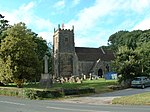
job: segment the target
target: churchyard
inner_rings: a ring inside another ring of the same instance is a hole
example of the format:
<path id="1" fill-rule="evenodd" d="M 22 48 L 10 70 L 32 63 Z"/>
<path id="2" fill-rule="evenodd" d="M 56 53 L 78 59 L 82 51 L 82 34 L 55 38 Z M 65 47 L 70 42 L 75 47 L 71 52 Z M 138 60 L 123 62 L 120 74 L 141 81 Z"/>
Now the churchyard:
<path id="1" fill-rule="evenodd" d="M 106 80 L 102 78 L 98 79 L 94 79 L 92 80 L 88 78 L 89 79 L 85 79 L 79 82 L 78 82 L 75 80 L 72 81 L 74 82 L 69 82 L 69 79 L 68 82 L 63 81 L 63 83 L 61 82 L 53 82 L 52 86 L 49 88 L 44 87 L 46 88 L 41 87 L 40 83 L 39 82 L 33 83 L 25 83 L 23 87 L 24 88 L 17 88 L 17 86 L 13 83 L 9 83 L 9 84 L 4 86 L 0 86 L 0 95 L 15 96 L 17 96 L 25 98 L 33 99 L 58 98 L 63 98 L 67 96 L 67 97 L 71 95 L 72 96 L 78 96 L 89 95 L 97 93 L 102 93 L 114 91 L 110 86 L 114 86 L 118 84 L 117 80 Z M 79 79 L 78 77 L 77 79 Z"/>

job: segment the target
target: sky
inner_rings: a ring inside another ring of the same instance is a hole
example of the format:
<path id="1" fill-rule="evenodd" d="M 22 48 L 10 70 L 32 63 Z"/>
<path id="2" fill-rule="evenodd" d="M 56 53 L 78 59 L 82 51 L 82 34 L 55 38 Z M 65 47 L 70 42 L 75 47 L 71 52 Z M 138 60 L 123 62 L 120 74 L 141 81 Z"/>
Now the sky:
<path id="1" fill-rule="evenodd" d="M 36 33 L 48 42 L 53 42 L 54 28 L 58 29 L 58 24 L 62 25 L 63 23 L 65 29 L 71 29 L 74 24 L 74 28 L 75 46 L 78 47 L 95 47 L 93 48 L 99 47 L 103 45 L 107 45 L 109 37 L 116 32 L 123 30 L 129 31 L 141 29 L 142 30 L 150 29 L 150 0 L 0 0 L 0 13 L 8 20 L 11 25 L 21 22 L 24 22 L 28 28 L 33 30 L 32 31 Z"/>

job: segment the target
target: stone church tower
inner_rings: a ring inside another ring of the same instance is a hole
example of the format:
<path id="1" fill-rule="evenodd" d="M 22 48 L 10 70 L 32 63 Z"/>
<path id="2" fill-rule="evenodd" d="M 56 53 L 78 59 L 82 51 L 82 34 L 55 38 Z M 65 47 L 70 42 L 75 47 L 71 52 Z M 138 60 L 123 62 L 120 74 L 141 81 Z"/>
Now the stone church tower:
<path id="1" fill-rule="evenodd" d="M 75 53 L 75 49 L 74 36 L 74 27 L 71 28 L 73 29 L 68 29 L 60 28 L 60 25 L 58 25 L 58 29 L 56 30 L 54 29 L 53 41 L 53 45 L 54 49 L 53 47 L 54 52 L 53 50 L 54 56 L 54 76 L 57 77 L 61 77 L 59 76 L 65 77 L 69 77 L 73 75 L 76 75 L 77 73 L 77 57 Z"/>

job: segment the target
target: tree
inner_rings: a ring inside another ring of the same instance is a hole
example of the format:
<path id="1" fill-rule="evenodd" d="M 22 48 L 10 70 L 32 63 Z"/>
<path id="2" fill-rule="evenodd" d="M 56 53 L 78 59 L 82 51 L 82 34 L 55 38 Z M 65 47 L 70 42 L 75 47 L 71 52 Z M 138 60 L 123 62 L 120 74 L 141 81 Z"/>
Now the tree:
<path id="1" fill-rule="evenodd" d="M 0 50 L 0 81 L 3 82 L 10 82 L 8 81 L 15 82 L 19 88 L 22 85 L 25 80 L 30 81 L 28 80 L 33 80 L 34 77 L 35 79 L 35 74 L 36 74 L 40 66 L 40 62 L 36 53 L 37 45 L 33 40 L 33 36 L 31 32 L 27 28 L 24 23 L 20 23 L 16 24 L 10 28 L 9 28 L 4 32 L 8 35 L 2 40 Z"/>
<path id="2" fill-rule="evenodd" d="M 134 31 L 129 32 L 127 31 L 120 31 L 114 34 L 109 37 L 109 48 L 115 51 L 116 55 L 116 59 L 115 59 L 113 64 L 115 67 L 115 72 L 116 70 L 118 74 L 122 76 L 120 80 L 120 83 L 123 79 L 124 81 L 129 80 L 130 80 L 134 77 L 139 76 L 145 75 L 143 76 L 148 76 L 150 77 L 150 40 L 150 30 L 140 31 L 142 30 L 136 30 Z"/>
<path id="3" fill-rule="evenodd" d="M 111 35 L 108 40 L 109 45 L 111 48 L 113 50 L 117 52 L 119 46 L 125 45 L 124 44 L 124 38 L 122 36 L 128 33 L 128 31 L 120 31 L 118 32 L 117 32 Z"/>
<path id="4" fill-rule="evenodd" d="M 140 57 L 140 64 L 142 68 L 142 71 L 141 69 L 142 73 L 140 74 L 150 77 L 150 41 L 146 42 L 144 42 L 140 45 L 142 46 L 140 46 L 136 49 L 136 53 L 137 51 Z"/>
<path id="5" fill-rule="evenodd" d="M 4 19 L 4 16 L 0 14 L 0 43 L 1 41 L 5 36 L 6 35 L 2 35 L 2 32 L 6 30 L 9 26 L 8 21 Z"/>
<path id="6" fill-rule="evenodd" d="M 109 41 L 109 45 L 111 49 L 117 52 L 119 47 L 124 46 L 126 46 L 130 49 L 134 49 L 132 50 L 136 49 L 137 45 L 137 43 L 140 41 L 141 35 L 144 33 L 140 30 L 136 30 L 134 31 L 130 31 L 132 32 L 126 31 L 120 31 L 116 33 L 111 35 L 109 38 L 108 43 Z"/>
<path id="7" fill-rule="evenodd" d="M 140 75 L 141 71 L 141 67 L 139 63 L 141 62 L 139 60 L 140 58 L 137 52 L 133 51 L 132 49 L 128 49 L 128 47 L 127 46 L 123 46 L 119 48 L 119 50 L 116 55 L 116 59 L 114 60 L 113 64 L 115 67 L 115 71 L 117 71 L 118 75 L 121 75 L 121 78 L 119 80 L 120 82 L 123 81 L 131 80 L 133 77 Z"/>

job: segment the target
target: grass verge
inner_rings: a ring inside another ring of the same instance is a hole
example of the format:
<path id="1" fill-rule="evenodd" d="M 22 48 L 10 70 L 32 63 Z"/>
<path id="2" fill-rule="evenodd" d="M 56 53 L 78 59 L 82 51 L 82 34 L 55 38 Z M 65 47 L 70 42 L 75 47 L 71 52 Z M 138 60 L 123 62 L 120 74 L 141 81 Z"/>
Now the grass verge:
<path id="1" fill-rule="evenodd" d="M 129 96 L 125 96 L 120 98 L 117 98 L 113 99 L 112 103 L 115 104 L 130 105 L 150 105 L 150 92 L 146 92 L 148 93 L 143 93 Z"/>

